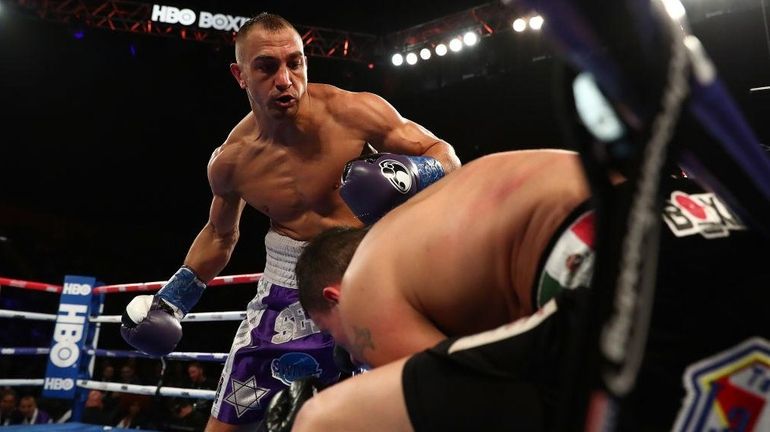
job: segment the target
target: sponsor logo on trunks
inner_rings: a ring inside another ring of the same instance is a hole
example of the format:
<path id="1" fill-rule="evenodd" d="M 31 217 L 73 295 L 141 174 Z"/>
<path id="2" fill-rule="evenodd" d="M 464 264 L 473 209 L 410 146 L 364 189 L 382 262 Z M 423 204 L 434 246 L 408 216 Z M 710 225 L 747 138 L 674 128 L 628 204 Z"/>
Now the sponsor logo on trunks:
<path id="1" fill-rule="evenodd" d="M 687 394 L 679 413 L 673 430 L 678 431 L 765 431 L 770 430 L 770 405 L 767 400 L 770 393 L 770 342 L 756 336 L 727 350 L 689 366 L 684 373 L 684 383 Z"/>
<path id="2" fill-rule="evenodd" d="M 257 384 L 255 376 L 252 376 L 244 381 L 240 381 L 231 377 L 231 384 L 232 390 L 223 400 L 235 408 L 237 417 L 241 417 L 248 410 L 261 408 L 260 401 L 269 391 L 269 389 L 260 387 Z"/>
<path id="3" fill-rule="evenodd" d="M 278 358 L 272 360 L 271 365 L 271 370 L 273 378 L 277 379 L 287 386 L 298 379 L 312 376 L 319 377 L 322 372 L 318 362 L 311 356 L 305 353 L 297 352 L 291 352 L 285 354 Z"/>
<path id="4" fill-rule="evenodd" d="M 559 292 L 565 289 L 571 289 L 589 285 L 593 272 L 594 253 L 593 249 L 595 217 L 593 212 L 589 211 L 578 217 L 559 237 L 550 252 L 539 281 L 537 289 L 537 306 L 542 306 Z"/>
<path id="5" fill-rule="evenodd" d="M 320 329 L 307 317 L 299 302 L 295 302 L 280 312 L 275 321 L 274 330 L 276 334 L 272 337 L 271 342 L 274 344 L 280 344 L 305 337 L 316 333 L 320 333 Z"/>
<path id="6" fill-rule="evenodd" d="M 731 230 L 742 230 L 746 228 L 736 215 L 732 213 L 720 199 L 714 193 L 689 194 L 679 191 L 673 191 L 664 204 L 663 213 L 663 220 L 675 236 L 681 237 L 699 234 L 708 239 L 724 237 L 728 236 Z"/>
<path id="7" fill-rule="evenodd" d="M 386 177 L 393 186 L 402 194 L 406 194 L 412 189 L 412 178 L 407 169 L 402 163 L 391 159 L 386 159 L 379 163 L 382 175 Z"/>

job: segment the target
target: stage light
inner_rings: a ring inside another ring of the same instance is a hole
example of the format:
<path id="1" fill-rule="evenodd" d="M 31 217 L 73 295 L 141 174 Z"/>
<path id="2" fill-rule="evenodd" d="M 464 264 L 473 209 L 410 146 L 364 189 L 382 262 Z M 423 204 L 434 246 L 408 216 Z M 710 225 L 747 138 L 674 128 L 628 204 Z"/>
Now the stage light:
<path id="1" fill-rule="evenodd" d="M 523 18 L 518 18 L 513 22 L 512 26 L 514 31 L 518 32 L 522 32 L 526 29 L 527 23 Z"/>
<path id="2" fill-rule="evenodd" d="M 404 60 L 404 59 L 402 55 L 403 54 L 397 53 L 393 55 L 391 60 L 392 60 L 393 65 L 398 66 L 402 65 Z"/>
<path id="3" fill-rule="evenodd" d="M 537 15 L 538 16 L 534 16 L 529 19 L 529 25 L 532 30 L 536 30 L 536 31 L 541 29 L 544 22 L 544 20 L 541 16 Z"/>
<path id="4" fill-rule="evenodd" d="M 420 51 L 420 56 L 423 60 L 427 60 L 430 59 L 431 55 L 431 51 L 427 48 L 422 48 Z"/>
<path id="5" fill-rule="evenodd" d="M 435 51 L 438 56 L 442 56 L 446 55 L 448 50 L 446 45 L 442 43 L 440 43 L 435 47 Z"/>
<path id="6" fill-rule="evenodd" d="M 449 46 L 450 50 L 454 52 L 458 52 L 462 49 L 463 45 L 461 39 L 459 38 L 455 38 L 450 41 Z"/>
<path id="7" fill-rule="evenodd" d="M 411 52 L 406 55 L 406 61 L 409 65 L 413 65 L 417 63 L 418 59 L 417 55 L 413 52 Z"/>
<path id="8" fill-rule="evenodd" d="M 471 46 L 475 45 L 478 41 L 478 37 L 476 33 L 471 31 L 468 32 L 463 35 L 463 41 L 465 45 L 470 46 Z"/>

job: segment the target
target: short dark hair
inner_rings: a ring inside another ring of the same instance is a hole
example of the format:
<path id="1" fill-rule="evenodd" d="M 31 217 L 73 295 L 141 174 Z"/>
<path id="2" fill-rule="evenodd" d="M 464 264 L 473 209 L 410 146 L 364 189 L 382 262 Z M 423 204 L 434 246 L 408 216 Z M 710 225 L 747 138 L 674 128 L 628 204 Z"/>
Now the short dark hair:
<path id="1" fill-rule="evenodd" d="M 266 12 L 262 12 L 245 21 L 243 25 L 239 29 L 235 37 L 235 41 L 241 41 L 247 36 L 254 27 L 262 29 L 271 32 L 277 32 L 287 28 L 298 33 L 296 29 L 289 21 L 278 15 Z"/>
<path id="2" fill-rule="evenodd" d="M 328 311 L 332 306 L 323 296 L 323 288 L 340 282 L 358 246 L 369 228 L 335 227 L 321 233 L 308 243 L 298 258 L 296 269 L 300 303 L 307 313 Z"/>

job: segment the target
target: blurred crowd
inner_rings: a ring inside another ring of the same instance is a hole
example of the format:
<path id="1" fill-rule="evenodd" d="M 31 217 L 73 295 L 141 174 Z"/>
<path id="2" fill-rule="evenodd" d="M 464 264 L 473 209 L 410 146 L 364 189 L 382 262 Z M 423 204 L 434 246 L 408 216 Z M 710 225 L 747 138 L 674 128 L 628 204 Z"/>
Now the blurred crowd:
<path id="1" fill-rule="evenodd" d="M 211 400 L 139 395 L 126 393 L 89 390 L 80 422 L 131 429 L 141 429 L 165 431 L 195 431 L 203 429 L 209 417 L 211 406 Z M 94 380 L 127 384 L 156 385 L 194 389 L 216 390 L 217 383 L 208 376 L 219 376 L 221 365 L 205 365 L 199 362 L 170 362 L 164 371 L 160 361 L 129 359 L 119 363 L 114 359 L 99 359 L 94 375 Z M 65 422 L 71 419 L 70 405 L 65 401 L 40 399 L 40 388 L 15 388 L 1 388 L 0 413 L 0 426 Z"/>

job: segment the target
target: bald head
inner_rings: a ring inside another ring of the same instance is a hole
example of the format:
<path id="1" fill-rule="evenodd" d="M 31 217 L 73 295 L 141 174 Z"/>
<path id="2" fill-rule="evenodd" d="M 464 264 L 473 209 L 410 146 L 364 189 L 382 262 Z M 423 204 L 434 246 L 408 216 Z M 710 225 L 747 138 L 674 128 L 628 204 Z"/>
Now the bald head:
<path id="1" fill-rule="evenodd" d="M 280 33 L 285 31 L 289 31 L 296 35 L 297 38 L 301 39 L 298 32 L 290 22 L 279 15 L 263 12 L 246 21 L 240 28 L 235 38 L 235 50 L 236 62 L 240 63 L 244 58 L 243 47 L 248 39 L 249 35 L 255 31 L 261 31 L 268 34 Z"/>

